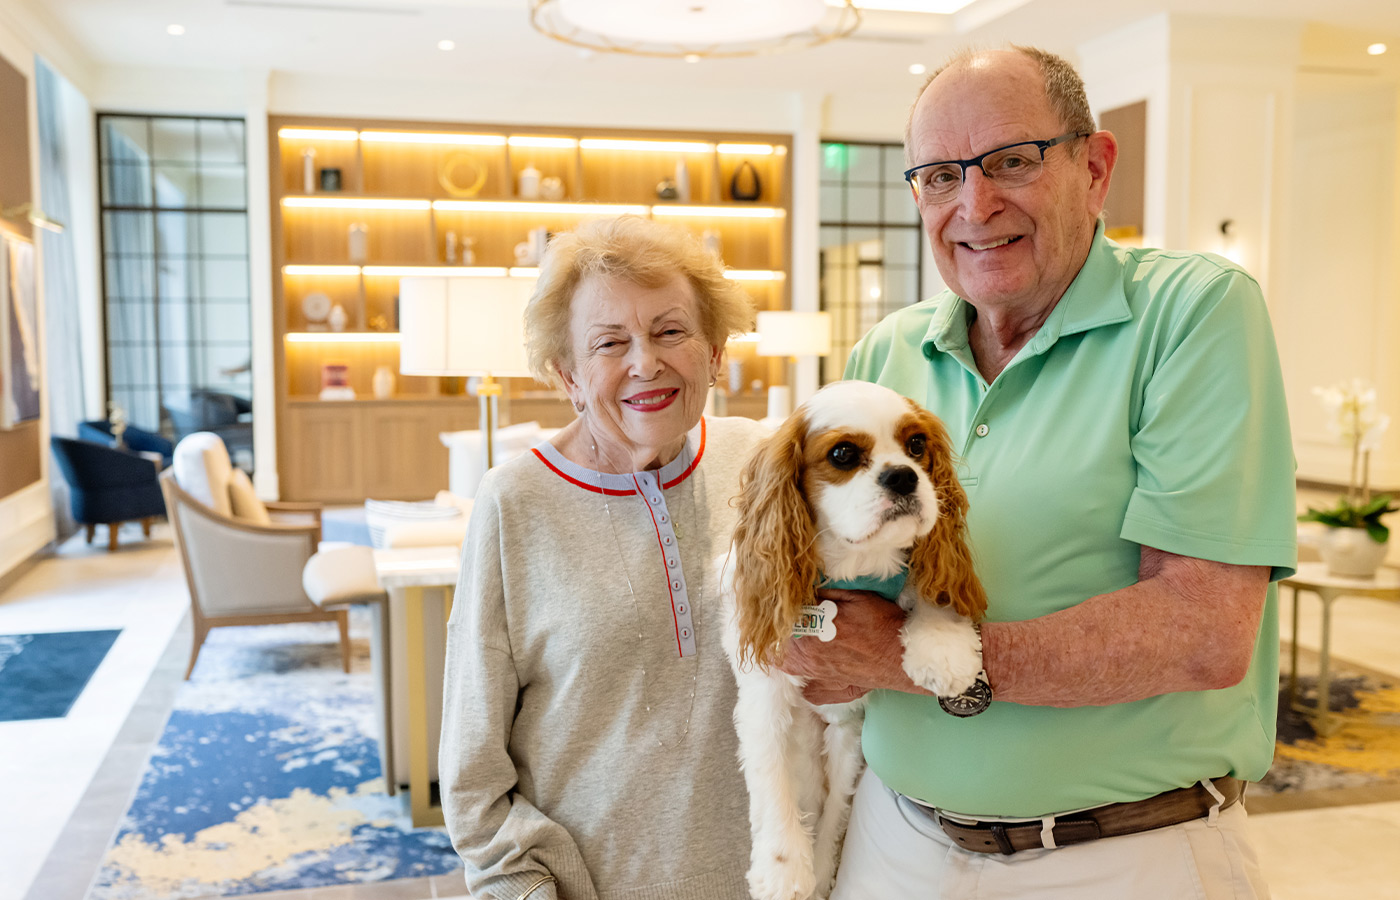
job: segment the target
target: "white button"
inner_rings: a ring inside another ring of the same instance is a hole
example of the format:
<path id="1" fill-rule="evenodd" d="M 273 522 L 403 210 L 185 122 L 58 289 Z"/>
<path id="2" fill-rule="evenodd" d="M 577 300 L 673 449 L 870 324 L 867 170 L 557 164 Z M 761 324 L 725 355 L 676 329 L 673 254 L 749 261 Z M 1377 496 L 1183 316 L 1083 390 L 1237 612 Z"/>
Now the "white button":
<path id="1" fill-rule="evenodd" d="M 669 535 L 663 538 L 663 542 L 668 546 L 672 544 L 672 539 Z"/>
<path id="2" fill-rule="evenodd" d="M 666 523 L 668 520 L 666 515 L 663 514 L 659 516 L 659 522 Z"/>
<path id="3" fill-rule="evenodd" d="M 686 612 L 687 608 L 684 604 L 680 604 L 677 608 L 677 613 L 684 615 Z"/>
<path id="4" fill-rule="evenodd" d="M 976 431 L 977 436 L 984 437 L 989 433 L 989 428 L 987 424 L 983 423 L 977 426 Z"/>
<path id="5" fill-rule="evenodd" d="M 681 636 L 684 638 L 690 638 L 690 629 L 681 629 Z"/>
<path id="6" fill-rule="evenodd" d="M 672 581 L 672 589 L 679 590 L 681 587 L 681 583 L 678 581 Z"/>
<path id="7" fill-rule="evenodd" d="M 658 496 L 653 496 L 650 501 L 654 504 L 658 504 L 661 502 L 661 498 Z"/>
<path id="8" fill-rule="evenodd" d="M 678 561 L 673 558 L 668 560 L 668 566 L 673 568 L 677 565 Z"/>

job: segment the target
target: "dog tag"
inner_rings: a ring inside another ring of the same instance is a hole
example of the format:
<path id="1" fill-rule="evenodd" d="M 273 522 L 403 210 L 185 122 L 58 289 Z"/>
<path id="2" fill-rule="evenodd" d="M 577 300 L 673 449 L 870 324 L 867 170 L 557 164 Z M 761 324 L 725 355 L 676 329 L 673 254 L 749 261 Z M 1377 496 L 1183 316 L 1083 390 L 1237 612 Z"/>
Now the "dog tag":
<path id="1" fill-rule="evenodd" d="M 955 697 L 938 697 L 939 704 L 945 712 L 957 717 L 968 717 L 977 715 L 988 708 L 992 699 L 992 692 L 984 671 L 978 675 L 976 681 L 963 693 Z"/>
<path id="2" fill-rule="evenodd" d="M 793 637 L 814 636 L 825 642 L 832 640 L 836 634 L 834 620 L 837 614 L 837 603 L 827 600 L 817 605 L 804 605 L 799 619 L 793 630 Z"/>

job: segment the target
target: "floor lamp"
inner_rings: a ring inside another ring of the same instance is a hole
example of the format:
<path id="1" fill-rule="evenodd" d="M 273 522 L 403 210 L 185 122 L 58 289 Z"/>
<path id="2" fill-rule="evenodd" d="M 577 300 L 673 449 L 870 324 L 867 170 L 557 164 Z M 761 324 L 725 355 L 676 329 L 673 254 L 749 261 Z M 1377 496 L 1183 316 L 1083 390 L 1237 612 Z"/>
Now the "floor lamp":
<path id="1" fill-rule="evenodd" d="M 769 387 L 767 419 L 785 418 L 792 413 L 794 392 L 791 386 L 795 383 L 795 363 L 800 356 L 826 356 L 832 351 L 830 314 L 823 312 L 789 311 L 760 311 L 757 315 L 758 344 L 756 351 L 759 356 L 786 356 L 789 361 L 786 374 L 789 385 L 773 385 Z M 806 399 L 805 393 L 797 398 L 799 403 Z"/>
<path id="2" fill-rule="evenodd" d="M 493 451 L 498 399 L 502 389 L 495 377 L 529 375 L 524 346 L 523 313 L 535 282 L 534 278 L 503 276 L 410 276 L 399 281 L 400 373 L 407 375 L 446 376 L 481 376 L 476 391 L 479 402 L 480 429 L 487 471 L 494 465 Z"/>

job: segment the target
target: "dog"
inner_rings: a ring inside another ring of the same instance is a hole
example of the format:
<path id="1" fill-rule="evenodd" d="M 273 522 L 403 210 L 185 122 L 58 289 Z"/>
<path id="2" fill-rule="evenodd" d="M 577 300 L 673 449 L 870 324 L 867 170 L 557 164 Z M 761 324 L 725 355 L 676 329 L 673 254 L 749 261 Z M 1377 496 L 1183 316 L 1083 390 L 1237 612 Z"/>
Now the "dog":
<path id="1" fill-rule="evenodd" d="M 964 536 L 968 500 L 956 478 L 948 435 L 937 417 L 891 390 L 869 382 L 837 382 L 820 390 L 756 448 L 741 474 L 737 523 L 729 553 L 718 560 L 726 627 L 722 641 L 739 685 L 735 718 L 740 760 L 749 793 L 752 852 L 747 881 L 754 900 L 823 900 L 830 890 L 856 782 L 864 766 L 859 740 L 865 700 L 814 707 L 803 698 L 804 681 L 775 668 L 804 610 L 813 621 L 826 617 L 812 607 L 818 586 L 858 578 L 907 576 L 896 600 L 908 615 L 901 632 L 904 670 L 914 682 L 941 697 L 956 697 L 975 685 L 982 667 L 980 635 L 974 624 L 987 606 Z"/>

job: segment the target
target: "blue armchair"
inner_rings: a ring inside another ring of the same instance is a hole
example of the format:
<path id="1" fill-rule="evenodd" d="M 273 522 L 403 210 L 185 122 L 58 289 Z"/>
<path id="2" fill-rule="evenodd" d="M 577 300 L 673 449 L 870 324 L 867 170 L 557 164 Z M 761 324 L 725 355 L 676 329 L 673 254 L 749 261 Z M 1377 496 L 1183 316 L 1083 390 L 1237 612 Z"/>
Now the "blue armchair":
<path id="1" fill-rule="evenodd" d="M 155 462 L 151 459 L 98 443 L 53 436 L 50 443 L 58 465 L 70 487 L 73 518 L 87 528 L 87 542 L 93 542 L 96 524 L 108 525 L 108 550 L 116 550 L 119 526 L 125 521 L 141 521 L 144 536 L 149 537 L 152 521 L 166 512 Z"/>
<path id="2" fill-rule="evenodd" d="M 126 449 L 136 452 L 158 453 L 161 457 L 161 469 L 171 465 L 174 443 L 157 434 L 128 425 L 123 434 L 123 442 Z M 103 420 L 80 422 L 78 428 L 78 439 L 114 447 L 114 439 L 111 422 Z"/>

